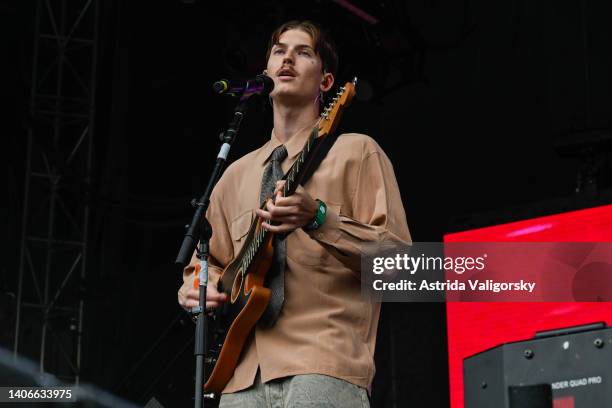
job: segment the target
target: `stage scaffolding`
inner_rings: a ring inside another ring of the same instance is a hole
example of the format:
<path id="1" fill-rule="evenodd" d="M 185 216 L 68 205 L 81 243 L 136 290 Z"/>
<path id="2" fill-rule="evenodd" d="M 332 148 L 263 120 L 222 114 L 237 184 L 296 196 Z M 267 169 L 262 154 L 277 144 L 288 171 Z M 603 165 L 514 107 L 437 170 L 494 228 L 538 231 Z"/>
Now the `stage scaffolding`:
<path id="1" fill-rule="evenodd" d="M 51 373 L 68 383 L 79 384 L 81 371 L 82 337 L 84 317 L 84 281 L 86 276 L 90 211 L 90 189 L 92 172 L 99 10 L 98 0 L 38 0 L 36 8 L 31 80 L 30 115 L 27 137 L 26 165 L 14 342 L 14 354 L 21 354 L 39 361 L 41 372 Z"/>

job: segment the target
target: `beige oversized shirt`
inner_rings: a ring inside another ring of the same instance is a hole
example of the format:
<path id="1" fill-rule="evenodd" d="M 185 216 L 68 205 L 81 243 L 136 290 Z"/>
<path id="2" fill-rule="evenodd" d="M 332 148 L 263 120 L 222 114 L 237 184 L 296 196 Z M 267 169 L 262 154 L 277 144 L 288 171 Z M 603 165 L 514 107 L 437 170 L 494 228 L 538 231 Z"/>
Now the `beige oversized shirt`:
<path id="1" fill-rule="evenodd" d="M 411 240 L 395 175 L 389 159 L 373 139 L 362 134 L 344 134 L 339 136 L 335 144 L 305 187 L 312 198 L 324 200 L 328 209 L 326 221 L 319 229 L 308 233 L 299 228 L 288 235 L 284 306 L 275 325 L 267 330 L 257 327 L 251 341 L 246 345 L 233 377 L 224 389 L 224 393 L 236 392 L 252 385 L 259 366 L 263 382 L 291 375 L 314 373 L 332 376 L 369 389 L 374 375 L 374 353 L 380 305 L 366 301 L 360 295 L 360 260 L 363 243 L 388 241 L 408 244 Z M 228 167 L 213 192 L 207 217 L 213 228 L 210 250 L 210 282 L 215 285 L 223 269 L 241 249 L 259 203 L 260 185 L 264 169 L 271 153 L 281 143 L 272 133 L 271 140 L 260 148 L 244 156 Z M 283 172 L 287 171 L 300 152 L 309 134 L 308 128 L 293 136 L 286 145 L 288 156 L 282 164 Z M 196 257 L 183 273 L 185 281 L 192 281 Z"/>

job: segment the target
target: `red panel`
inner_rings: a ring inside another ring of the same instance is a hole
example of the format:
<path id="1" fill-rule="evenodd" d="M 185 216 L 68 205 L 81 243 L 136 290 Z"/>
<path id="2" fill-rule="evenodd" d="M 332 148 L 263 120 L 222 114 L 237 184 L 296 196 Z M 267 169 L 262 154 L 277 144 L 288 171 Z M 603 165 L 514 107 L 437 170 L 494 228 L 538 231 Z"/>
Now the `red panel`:
<path id="1" fill-rule="evenodd" d="M 462 359 L 469 356 L 502 343 L 532 338 L 536 331 L 571 326 L 599 321 L 605 321 L 612 326 L 612 303 L 469 303 L 449 302 L 447 306 L 450 383 L 452 408 L 463 408 L 463 382 Z M 612 205 L 608 205 L 589 209 L 571 212 L 445 235 L 444 242 L 612 242 Z M 573 407 L 573 402 L 565 401 L 559 401 L 559 407 Z"/>
<path id="2" fill-rule="evenodd" d="M 553 402 L 553 408 L 575 408 L 574 401 L 574 397 L 569 397 L 555 398 Z"/>

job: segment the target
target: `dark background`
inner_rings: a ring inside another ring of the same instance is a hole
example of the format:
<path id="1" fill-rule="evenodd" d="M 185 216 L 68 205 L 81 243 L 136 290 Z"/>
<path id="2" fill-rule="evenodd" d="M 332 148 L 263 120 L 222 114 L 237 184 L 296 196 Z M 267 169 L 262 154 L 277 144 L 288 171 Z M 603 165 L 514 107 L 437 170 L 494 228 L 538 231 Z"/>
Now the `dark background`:
<path id="1" fill-rule="evenodd" d="M 575 146 L 586 139 L 607 140 L 612 122 L 612 27 L 609 23 L 612 5 L 604 0 L 542 0 L 350 1 L 379 21 L 373 25 L 334 1 L 301 1 L 219 2 L 166 0 L 153 2 L 108 0 L 101 6 L 92 187 L 85 192 L 77 182 L 71 188 L 87 196 L 91 207 L 87 277 L 82 283 L 86 303 L 82 379 L 141 404 L 154 396 L 169 407 L 189 404 L 193 376 L 192 347 L 193 324 L 181 314 L 175 299 L 181 276 L 173 263 L 181 238 L 183 225 L 190 217 L 189 199 L 201 192 L 218 148 L 217 135 L 230 119 L 234 101 L 211 93 L 210 84 L 221 77 L 249 77 L 263 70 L 268 34 L 281 23 L 292 18 L 312 18 L 331 30 L 341 55 L 337 85 L 359 76 L 358 98 L 347 112 L 341 129 L 369 134 L 382 146 L 393 162 L 414 241 L 441 241 L 443 233 L 610 202 L 610 155 L 602 142 L 586 148 Z M 0 255 L 1 345 L 11 349 L 22 215 L 27 130 L 37 121 L 29 112 L 36 1 L 0 1 L 2 119 L 0 123 L 2 162 L 2 246 Z M 374 406 L 448 406 L 444 305 L 435 304 L 385 304 L 380 327 L 373 398 Z M 254 100 L 229 160 L 261 146 L 269 136 L 271 117 L 267 100 Z M 592 175 L 577 195 L 575 191 L 580 169 Z M 24 354 L 36 359 L 36 348 L 21 347 Z M 591 157 L 592 166 L 584 168 L 581 157 Z"/>

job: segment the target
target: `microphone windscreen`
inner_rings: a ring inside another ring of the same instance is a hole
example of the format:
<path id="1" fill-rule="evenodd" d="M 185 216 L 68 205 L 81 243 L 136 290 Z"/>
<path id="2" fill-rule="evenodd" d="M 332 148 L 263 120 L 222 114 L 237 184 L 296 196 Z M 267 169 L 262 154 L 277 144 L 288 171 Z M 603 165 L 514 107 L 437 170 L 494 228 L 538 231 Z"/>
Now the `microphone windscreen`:
<path id="1" fill-rule="evenodd" d="M 274 87 L 274 83 L 272 79 L 268 76 L 264 74 L 258 74 L 256 78 L 262 82 L 264 86 L 264 89 L 262 93 L 267 95 L 268 94 L 272 91 Z"/>
<path id="2" fill-rule="evenodd" d="M 213 84 L 213 91 L 218 94 L 220 94 L 226 92 L 229 88 L 229 81 L 225 79 L 221 79 L 223 80 L 217 81 Z"/>

